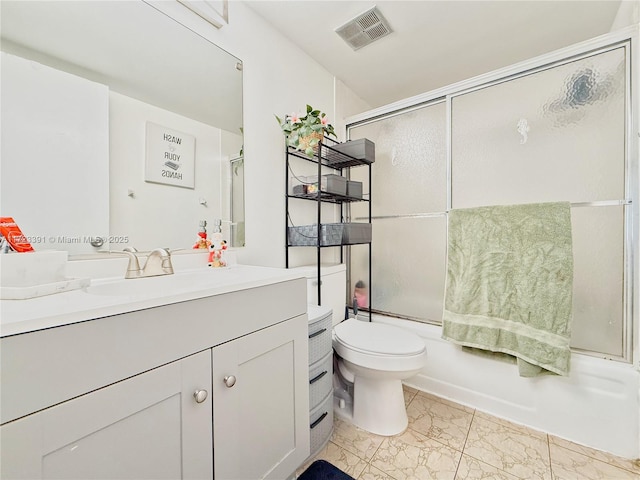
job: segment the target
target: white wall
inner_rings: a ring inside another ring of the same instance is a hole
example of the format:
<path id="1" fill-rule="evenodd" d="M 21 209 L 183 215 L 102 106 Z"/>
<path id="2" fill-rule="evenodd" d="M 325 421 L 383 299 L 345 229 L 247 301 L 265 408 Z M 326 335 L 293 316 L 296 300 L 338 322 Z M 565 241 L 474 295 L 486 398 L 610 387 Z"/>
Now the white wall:
<path id="1" fill-rule="evenodd" d="M 610 29 L 611 32 L 628 26 L 634 24 L 638 24 L 640 21 L 640 0 L 623 0 L 621 3 Z"/>
<path id="2" fill-rule="evenodd" d="M 334 124 L 336 132 L 340 141 L 346 141 L 346 124 L 345 119 L 363 112 L 370 110 L 372 107 L 362 99 L 342 81 L 336 78 L 335 81 L 335 102 L 336 120 Z"/>
<path id="3" fill-rule="evenodd" d="M 610 29 L 611 32 L 621 29 L 630 25 L 636 25 L 640 24 L 640 0 L 623 0 L 621 3 Z M 636 372 L 640 374 L 640 316 L 636 307 L 634 314 L 633 343 L 633 355 Z M 640 261 L 636 254 L 635 263 L 634 290 L 633 294 L 635 299 L 640 299 Z M 640 55 L 637 48 L 632 52 L 632 74 L 636 79 L 640 77 L 640 69 L 638 66 L 640 59 Z M 635 138 L 635 146 L 632 150 L 640 159 L 640 135 L 639 126 L 636 115 L 636 124 L 633 129 L 632 139 Z M 632 234 L 635 239 L 640 238 L 639 234 L 640 222 L 639 218 L 640 212 L 636 208 L 633 220 L 634 230 Z M 636 435 L 635 444 L 640 445 L 640 418 L 635 418 Z M 632 92 L 632 98 L 635 97 L 634 104 L 635 111 L 640 113 L 640 96 Z M 640 385 L 638 385 L 635 396 L 638 400 L 638 406 L 640 406 Z M 640 172 L 635 171 L 632 177 L 640 180 Z M 635 454 L 640 457 L 640 446 Z"/>

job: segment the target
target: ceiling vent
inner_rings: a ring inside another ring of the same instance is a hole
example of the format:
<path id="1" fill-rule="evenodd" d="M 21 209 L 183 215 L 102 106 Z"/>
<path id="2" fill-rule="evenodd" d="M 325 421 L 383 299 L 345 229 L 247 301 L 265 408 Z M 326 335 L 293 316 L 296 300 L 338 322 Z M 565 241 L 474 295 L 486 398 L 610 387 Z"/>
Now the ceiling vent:
<path id="1" fill-rule="evenodd" d="M 334 30 L 353 50 L 357 50 L 391 33 L 392 30 L 386 20 L 377 8 L 376 6 L 349 21 L 343 25 Z"/>

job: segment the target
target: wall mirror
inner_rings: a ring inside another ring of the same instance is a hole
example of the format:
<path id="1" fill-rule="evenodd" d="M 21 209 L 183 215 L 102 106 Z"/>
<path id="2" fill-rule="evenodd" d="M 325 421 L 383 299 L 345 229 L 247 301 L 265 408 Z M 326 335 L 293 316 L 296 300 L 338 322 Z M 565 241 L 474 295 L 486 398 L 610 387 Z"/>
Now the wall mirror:
<path id="1" fill-rule="evenodd" d="M 1 5 L 1 106 L 2 150 L 0 176 L 0 215 L 13 217 L 35 248 L 67 250 L 74 255 L 134 247 L 141 251 L 159 247 L 190 250 L 196 243 L 201 222 L 206 221 L 209 234 L 217 218 L 222 220 L 223 235 L 234 246 L 244 245 L 244 219 L 242 139 L 242 62 L 144 1 L 3 1 Z"/>

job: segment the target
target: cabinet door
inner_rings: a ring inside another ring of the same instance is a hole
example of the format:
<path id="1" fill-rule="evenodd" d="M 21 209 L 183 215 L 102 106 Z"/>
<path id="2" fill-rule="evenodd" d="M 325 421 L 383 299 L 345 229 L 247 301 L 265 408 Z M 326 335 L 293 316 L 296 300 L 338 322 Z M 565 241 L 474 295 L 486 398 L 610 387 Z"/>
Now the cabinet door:
<path id="1" fill-rule="evenodd" d="M 211 351 L 207 350 L 93 392 L 4 425 L 0 429 L 2 448 L 2 478 L 7 480 L 17 478 L 41 479 L 45 478 L 68 479 L 179 479 L 212 478 L 212 439 L 210 382 L 211 378 Z M 201 389 L 208 391 L 207 398 L 199 404 L 194 397 L 194 392 Z"/>
<path id="2" fill-rule="evenodd" d="M 304 318 L 298 317 L 213 348 L 214 441 L 215 480 L 244 479 L 288 479 L 309 455 L 308 353 L 307 323 Z"/>

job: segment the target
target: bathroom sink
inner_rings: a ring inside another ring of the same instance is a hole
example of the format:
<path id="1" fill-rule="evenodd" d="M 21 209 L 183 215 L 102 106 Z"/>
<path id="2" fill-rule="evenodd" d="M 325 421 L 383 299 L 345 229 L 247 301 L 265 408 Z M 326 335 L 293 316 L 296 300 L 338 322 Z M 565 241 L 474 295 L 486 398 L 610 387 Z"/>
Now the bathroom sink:
<path id="1" fill-rule="evenodd" d="M 156 276 L 144 278 L 108 280 L 95 282 L 84 290 L 87 294 L 110 296 L 157 296 L 213 288 L 227 284 L 229 279 L 229 269 L 217 269 L 207 268 L 168 275 Z"/>

